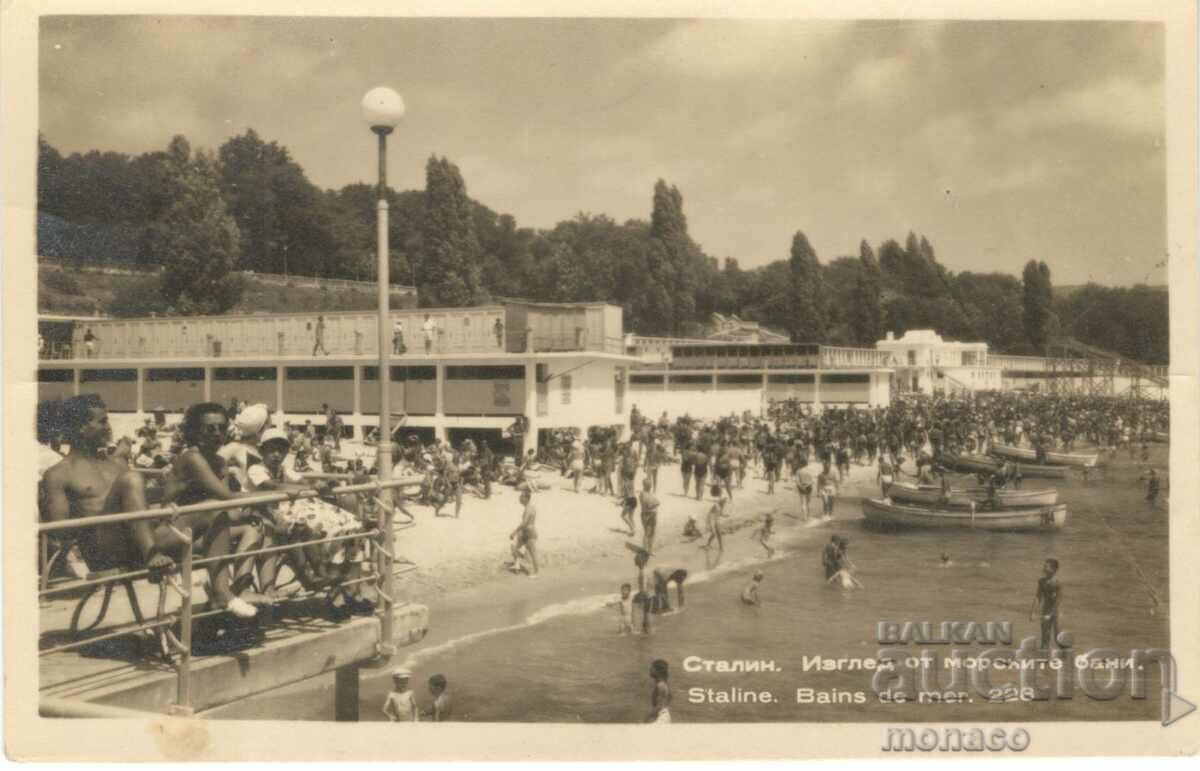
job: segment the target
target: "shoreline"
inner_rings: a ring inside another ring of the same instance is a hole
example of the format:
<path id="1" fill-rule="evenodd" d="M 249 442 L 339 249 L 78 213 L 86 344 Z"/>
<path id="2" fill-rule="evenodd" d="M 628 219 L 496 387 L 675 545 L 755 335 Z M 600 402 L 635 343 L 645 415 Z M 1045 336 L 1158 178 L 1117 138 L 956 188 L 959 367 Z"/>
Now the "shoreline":
<path id="1" fill-rule="evenodd" d="M 363 692 L 362 715 L 371 714 L 378 706 L 368 699 L 372 681 L 386 681 L 393 666 L 416 666 L 450 648 L 562 615 L 593 612 L 618 595 L 621 583 L 635 583 L 637 571 L 625 541 L 640 542 L 640 511 L 634 514 L 638 538 L 621 534 L 620 507 L 615 498 L 586 492 L 596 480 L 585 476 L 579 494 L 572 492 L 570 480 L 553 471 L 538 476 L 552 488 L 537 492 L 539 578 L 509 573 L 501 564 L 509 557 L 508 536 L 521 517 L 515 488 L 495 485 L 490 501 L 464 495 L 462 517 L 454 520 L 452 502 L 436 520 L 429 506 L 411 506 L 418 525 L 397 532 L 397 554 L 415 562 L 417 569 L 398 578 L 404 600 L 425 604 L 430 608 L 431 629 L 421 642 L 400 648 L 389 663 L 362 671 Z M 783 513 L 799 514 L 799 497 L 792 485 L 780 481 L 773 496 L 766 492 L 766 483 L 751 468 L 741 489 L 735 487 L 730 516 L 723 520 L 724 550 L 718 565 L 708 561 L 698 542 L 681 538 L 682 528 L 690 515 L 701 527 L 712 497 L 683 499 L 678 464 L 659 469 L 659 513 L 654 556 L 647 568 L 647 578 L 655 567 L 688 569 L 687 587 L 731 571 L 748 570 L 768 560 L 762 546 L 752 536 L 765 513 L 775 512 L 774 535 L 771 540 L 775 561 L 809 551 L 815 575 L 819 567 L 819 548 L 837 525 L 861 519 L 860 498 L 878 494 L 875 465 L 853 465 L 840 487 L 833 519 L 810 526 Z M 333 677 L 329 676 L 284 687 L 210 712 L 208 717 L 232 719 L 333 719 Z M 820 510 L 820 497 L 814 494 L 809 511 Z"/>

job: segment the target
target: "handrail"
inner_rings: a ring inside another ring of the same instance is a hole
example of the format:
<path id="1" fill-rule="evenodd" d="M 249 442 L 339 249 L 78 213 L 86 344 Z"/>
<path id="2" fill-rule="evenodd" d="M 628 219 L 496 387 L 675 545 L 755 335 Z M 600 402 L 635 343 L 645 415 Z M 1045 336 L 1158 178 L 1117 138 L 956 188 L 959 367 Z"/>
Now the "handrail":
<path id="1" fill-rule="evenodd" d="M 39 657 L 70 650 L 102 641 L 156 630 L 165 650 L 179 655 L 176 670 L 176 699 L 170 710 L 177 714 L 191 714 L 190 664 L 192 644 L 192 628 L 194 620 L 226 613 L 223 607 L 195 612 L 191 598 L 193 568 L 198 566 L 295 550 L 313 545 L 358 540 L 375 545 L 368 551 L 373 567 L 363 577 L 337 583 L 336 588 L 373 581 L 380 584 L 377 588 L 381 601 L 379 612 L 389 619 L 396 603 L 386 587 L 395 563 L 394 544 L 381 542 L 384 534 L 391 532 L 392 520 L 397 512 L 408 518 L 401 526 L 412 526 L 412 517 L 403 506 L 385 505 L 382 526 L 354 533 L 244 551 L 235 554 L 195 559 L 191 528 L 170 526 L 183 542 L 182 556 L 177 560 L 178 578 L 163 581 L 159 588 L 159 617 L 152 621 L 141 620 L 134 625 L 39 651 Z M 176 520 L 181 515 L 254 507 L 327 495 L 374 493 L 421 484 L 425 478 L 416 475 L 402 478 L 344 485 L 322 492 L 310 490 L 252 495 L 230 500 L 210 501 L 182 506 L 177 505 L 38 524 L 38 533 L 43 545 L 49 534 L 74 529 L 158 519 Z M 75 581 L 39 590 L 39 598 L 142 578 L 150 575 L 148 568 L 81 582 Z M 57 704 L 50 702 L 47 709 L 56 715 L 107 717 L 97 712 L 93 715 L 83 714 L 88 708 L 69 703 Z M 182 600 L 178 612 L 163 617 L 164 600 L 168 589 L 177 592 Z M 386 632 L 378 650 L 384 655 L 390 655 L 392 646 Z M 177 624 L 179 628 L 179 638 L 170 629 Z"/>

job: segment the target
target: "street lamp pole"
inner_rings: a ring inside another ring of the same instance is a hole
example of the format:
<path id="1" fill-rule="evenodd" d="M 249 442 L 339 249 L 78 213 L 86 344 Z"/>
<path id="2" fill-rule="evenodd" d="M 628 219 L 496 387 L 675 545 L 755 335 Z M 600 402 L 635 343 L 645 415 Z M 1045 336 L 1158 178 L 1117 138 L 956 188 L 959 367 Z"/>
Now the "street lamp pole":
<path id="1" fill-rule="evenodd" d="M 378 326 L 379 433 L 377 451 L 377 473 L 380 484 L 390 480 L 392 469 L 392 446 L 390 424 L 390 304 L 387 183 L 386 178 L 386 140 L 404 113 L 404 104 L 399 94 L 389 88 L 377 87 L 366 94 L 362 102 L 363 116 L 378 138 L 377 238 Z M 383 503 L 382 540 L 384 545 L 380 566 L 383 576 L 382 588 L 381 647 L 389 655 L 394 649 L 394 576 L 393 557 L 395 553 L 393 495 L 392 490 L 381 490 L 380 499 Z"/>

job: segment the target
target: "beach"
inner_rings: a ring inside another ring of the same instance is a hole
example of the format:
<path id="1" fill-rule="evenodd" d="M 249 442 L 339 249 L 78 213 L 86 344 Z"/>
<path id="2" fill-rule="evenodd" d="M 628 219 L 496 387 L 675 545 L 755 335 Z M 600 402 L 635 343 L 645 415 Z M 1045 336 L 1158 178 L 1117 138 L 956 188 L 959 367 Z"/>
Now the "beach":
<path id="1" fill-rule="evenodd" d="M 861 496 L 877 496 L 874 467 L 852 465 L 831 521 L 810 528 L 784 514 L 798 512 L 795 488 L 779 484 L 773 496 L 752 470 L 735 496 L 720 563 L 680 535 L 688 515 L 701 523 L 709 502 L 681 498 L 678 465 L 660 469 L 660 543 L 649 568 L 688 569 L 686 611 L 651 618 L 652 635 L 617 636 L 616 613 L 604 605 L 616 598 L 620 583 L 637 581 L 615 498 L 571 492 L 569 481 L 553 473 L 542 477 L 552 488 L 537 495 L 542 571 L 538 580 L 506 572 L 507 537 L 521 515 L 516 490 L 502 487 L 490 502 L 467 497 L 461 519 L 433 519 L 429 509 L 415 508 L 418 525 L 398 535 L 399 552 L 418 566 L 399 580 L 406 599 L 430 605 L 432 630 L 422 642 L 401 649 L 391 661 L 362 671 L 361 720 L 376 720 L 395 665 L 409 667 L 419 697 L 430 674 L 445 673 L 461 704 L 455 719 L 497 721 L 637 722 L 644 719 L 647 663 L 656 656 L 670 660 L 679 689 L 731 686 L 776 692 L 782 702 L 771 709 L 759 704 L 677 703 L 674 711 L 683 720 L 702 722 L 837 720 L 1056 719 L 1152 719 L 1159 709 L 1152 700 L 1078 698 L 1029 703 L 1017 698 L 999 703 L 881 705 L 871 691 L 871 671 L 802 671 L 806 658 L 872 657 L 880 648 L 875 628 L 880 620 L 951 619 L 1009 622 L 1014 630 L 1013 648 L 1038 628 L 1027 616 L 1042 559 L 1061 557 L 1066 584 L 1063 628 L 1074 634 L 1076 653 L 1102 647 L 1126 651 L 1168 645 L 1166 538 L 1167 509 L 1146 507 L 1137 478 L 1143 464 L 1118 454 L 1088 480 L 1027 480 L 1024 487 L 1055 486 L 1072 511 L 1063 531 L 1043 533 L 988 533 L 965 530 L 880 532 L 863 527 Z M 332 719 L 332 678 L 285 688 L 212 713 L 221 718 Z M 847 535 L 864 591 L 845 592 L 824 585 L 819 552 L 832 533 Z M 783 672 L 749 674 L 736 678 L 679 671 L 689 656 L 774 660 Z M 861 692 L 869 703 L 801 704 L 790 695 L 805 688 L 848 699 Z M 765 575 L 762 607 L 747 608 L 736 600 L 751 575 L 760 569 Z M 753 536 L 764 513 L 775 512 L 774 558 L 769 560 Z M 1167 447 L 1153 448 L 1152 464 L 1165 463 Z M 962 651 L 977 656 L 980 645 Z"/>
<path id="2" fill-rule="evenodd" d="M 413 561 L 415 569 L 396 579 L 404 600 L 426 604 L 431 609 L 431 630 L 423 642 L 400 649 L 390 665 L 423 661 L 450 646 L 552 618 L 597 609 L 597 597 L 615 598 L 622 582 L 636 583 L 637 572 L 626 542 L 641 543 L 640 511 L 635 513 L 636 539 L 621 534 L 620 505 L 615 497 L 588 493 L 596 479 L 585 476 L 579 494 L 573 493 L 570 480 L 555 471 L 542 471 L 537 478 L 551 487 L 537 493 L 539 577 L 535 580 L 502 568 L 510 557 L 508 536 L 520 520 L 521 508 L 515 488 L 495 484 L 489 501 L 465 493 L 461 517 L 453 519 L 453 502 L 443 508 L 439 518 L 426 506 L 410 506 L 417 524 L 397 532 L 397 557 Z M 729 517 L 722 519 L 725 547 L 719 563 L 699 546 L 708 536 L 692 543 L 681 536 L 687 517 L 694 517 L 703 532 L 705 515 L 713 500 L 706 489 L 702 501 L 683 497 L 678 464 L 661 467 L 658 479 L 659 510 L 655 554 L 646 572 L 664 566 L 689 570 L 689 583 L 706 576 L 736 570 L 766 557 L 754 535 L 765 513 L 774 512 L 776 534 L 770 544 L 787 554 L 806 548 L 819 569 L 820 548 L 839 519 L 860 519 L 859 498 L 877 494 L 876 467 L 853 464 L 842 486 L 833 522 L 807 528 L 799 518 L 799 497 L 793 484 L 781 480 L 772 496 L 756 468 L 748 472 L 742 489 L 735 488 Z M 333 688 L 331 677 L 328 682 L 300 684 L 216 711 L 212 717 L 284 717 L 329 719 L 331 699 L 309 698 L 297 694 Z M 815 517 L 821 502 L 815 494 L 810 505 Z M 363 676 L 386 678 L 389 668 Z M 344 454 L 355 453 L 354 446 L 346 442 Z M 373 704 L 364 706 L 364 714 L 376 710 Z M 640 470 L 636 482 L 639 489 L 644 472 Z"/>

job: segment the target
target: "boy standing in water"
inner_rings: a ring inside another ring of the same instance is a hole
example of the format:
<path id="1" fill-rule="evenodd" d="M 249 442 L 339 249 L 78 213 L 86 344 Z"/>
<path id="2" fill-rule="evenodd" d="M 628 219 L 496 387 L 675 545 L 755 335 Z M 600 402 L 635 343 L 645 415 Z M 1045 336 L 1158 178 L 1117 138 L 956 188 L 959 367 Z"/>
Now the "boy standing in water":
<path id="1" fill-rule="evenodd" d="M 450 720 L 451 708 L 450 696 L 447 691 L 447 680 L 443 674 L 435 674 L 429 680 L 430 693 L 433 697 L 432 711 L 428 714 L 434 722 L 445 722 Z"/>
<path id="2" fill-rule="evenodd" d="M 618 631 L 619 635 L 633 634 L 632 620 L 633 606 L 633 600 L 631 594 L 631 584 L 625 583 L 620 586 L 620 596 L 608 605 L 617 609 L 618 613 Z"/>
<path id="3" fill-rule="evenodd" d="M 668 683 L 669 673 L 669 667 L 668 662 L 662 659 L 655 659 L 652 663 L 650 669 L 650 676 L 654 683 L 651 698 L 651 709 L 647 722 L 661 724 L 669 724 L 671 720 L 669 709 L 671 701 L 671 691 Z"/>
<path id="4" fill-rule="evenodd" d="M 393 683 L 393 688 L 386 698 L 382 711 L 391 722 L 419 722 L 419 713 L 413 692 L 409 687 L 411 672 L 406 669 L 397 669 L 392 673 Z"/>
<path id="5" fill-rule="evenodd" d="M 1032 621 L 1035 608 L 1040 616 L 1040 650 L 1049 651 L 1051 645 L 1057 645 L 1058 619 L 1058 608 L 1060 596 L 1060 587 L 1057 575 L 1059 564 L 1058 559 L 1050 558 L 1044 561 L 1043 575 L 1038 581 L 1036 594 L 1030 615 Z"/>

